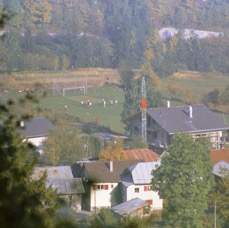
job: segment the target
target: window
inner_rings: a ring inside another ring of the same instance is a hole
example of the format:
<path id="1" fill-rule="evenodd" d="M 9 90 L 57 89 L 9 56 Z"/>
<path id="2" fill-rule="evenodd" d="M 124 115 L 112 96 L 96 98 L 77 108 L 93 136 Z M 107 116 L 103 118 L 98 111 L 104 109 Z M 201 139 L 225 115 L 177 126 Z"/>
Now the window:
<path id="1" fill-rule="evenodd" d="M 109 188 L 109 186 L 107 185 L 93 185 L 93 190 L 108 190 Z"/>
<path id="2" fill-rule="evenodd" d="M 139 193 L 139 188 L 135 188 L 135 193 Z"/>
<path id="3" fill-rule="evenodd" d="M 153 205 L 153 201 L 154 200 L 151 199 L 147 200 L 147 201 L 149 205 Z"/>
<path id="4" fill-rule="evenodd" d="M 113 190 L 114 187 L 112 183 L 111 187 Z"/>
<path id="5" fill-rule="evenodd" d="M 153 190 L 151 185 L 147 186 L 144 186 L 144 191 L 149 191 Z"/>

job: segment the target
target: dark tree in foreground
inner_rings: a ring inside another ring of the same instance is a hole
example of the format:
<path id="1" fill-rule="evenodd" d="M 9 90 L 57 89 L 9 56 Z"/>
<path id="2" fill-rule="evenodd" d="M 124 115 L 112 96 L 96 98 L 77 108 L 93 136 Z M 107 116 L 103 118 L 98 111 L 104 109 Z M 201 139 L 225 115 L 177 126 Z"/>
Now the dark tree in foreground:
<path id="1" fill-rule="evenodd" d="M 33 146 L 25 142 L 23 143 L 21 138 L 17 133 L 15 124 L 16 120 L 14 116 L 12 116 L 9 110 L 10 105 L 0 105 L 0 112 L 1 123 L 0 128 L 0 202 L 0 227 L 54 227 L 54 220 L 56 208 L 56 194 L 51 187 L 47 188 L 45 184 L 46 178 L 45 176 L 38 180 L 33 180 L 31 177 L 37 160 L 30 155 L 32 150 L 34 149 Z"/>
<path id="2" fill-rule="evenodd" d="M 190 136 L 184 135 L 177 135 L 174 139 L 173 145 L 166 153 L 162 159 L 162 164 L 157 170 L 153 172 L 153 177 L 152 182 L 154 190 L 157 190 L 162 198 L 166 199 L 166 203 L 162 214 L 163 220 L 168 227 L 203 227 L 203 223 L 205 215 L 205 211 L 207 210 L 207 196 L 212 187 L 213 182 L 212 167 L 209 152 L 206 146 L 202 143 L 194 141 Z"/>

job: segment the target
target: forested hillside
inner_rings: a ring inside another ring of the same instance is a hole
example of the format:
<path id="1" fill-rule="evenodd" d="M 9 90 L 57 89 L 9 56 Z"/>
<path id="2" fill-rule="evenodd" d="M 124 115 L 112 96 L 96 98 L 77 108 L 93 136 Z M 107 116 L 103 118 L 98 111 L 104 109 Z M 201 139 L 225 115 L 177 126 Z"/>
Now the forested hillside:
<path id="1" fill-rule="evenodd" d="M 1 60 L 0 70 L 55 70 L 88 67 L 118 67 L 123 63 L 130 68 L 139 68 L 144 62 L 149 61 L 156 72 L 161 76 L 166 76 L 178 70 L 217 71 L 229 73 L 229 41 L 228 37 L 229 25 L 229 0 L 108 0 L 0 0 L 0 5 L 10 11 L 13 16 L 6 27 L 7 35 L 0 47 L 0 56 Z M 183 39 L 181 34 L 166 40 L 159 39 L 158 31 L 164 27 L 174 27 L 180 29 L 195 29 L 224 32 L 221 37 L 204 39 L 200 40 L 194 37 L 188 40 Z"/>

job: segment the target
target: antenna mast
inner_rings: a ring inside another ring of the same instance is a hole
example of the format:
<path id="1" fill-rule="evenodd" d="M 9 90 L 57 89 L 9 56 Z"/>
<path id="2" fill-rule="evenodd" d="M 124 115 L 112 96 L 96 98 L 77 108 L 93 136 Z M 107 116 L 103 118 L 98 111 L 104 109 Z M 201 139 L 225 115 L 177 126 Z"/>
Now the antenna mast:
<path id="1" fill-rule="evenodd" d="M 146 92 L 145 77 L 142 77 L 142 97 L 141 104 L 142 120 L 142 142 L 147 142 L 147 137 L 146 122 L 147 122 L 146 113 L 147 104 L 146 99 Z"/>

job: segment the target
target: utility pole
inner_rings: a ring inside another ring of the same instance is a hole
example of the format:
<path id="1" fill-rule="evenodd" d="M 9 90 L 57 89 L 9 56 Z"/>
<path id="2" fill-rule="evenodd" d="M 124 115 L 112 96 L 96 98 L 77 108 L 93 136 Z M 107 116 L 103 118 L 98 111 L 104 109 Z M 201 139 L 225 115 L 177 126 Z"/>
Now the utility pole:
<path id="1" fill-rule="evenodd" d="M 216 202 L 215 200 L 214 209 L 214 228 L 217 228 L 216 217 Z"/>
<path id="2" fill-rule="evenodd" d="M 142 120 L 142 141 L 143 143 L 147 142 L 147 131 L 146 129 L 147 125 L 146 121 L 147 123 L 146 112 L 147 105 L 146 98 L 146 92 L 145 77 L 142 77 L 142 97 L 141 104 Z"/>

